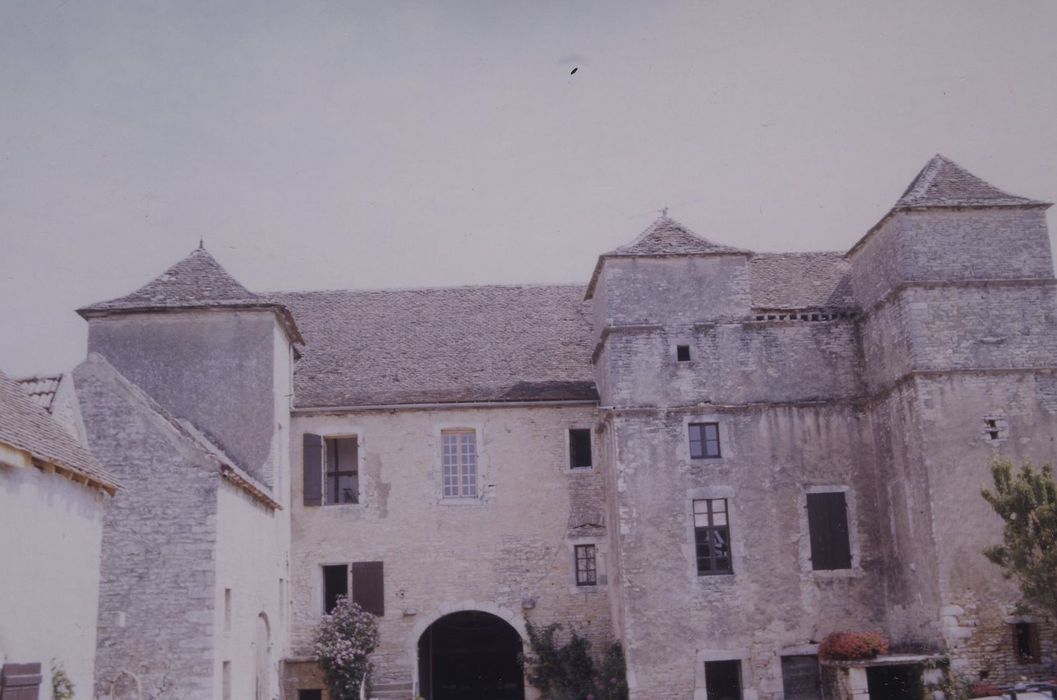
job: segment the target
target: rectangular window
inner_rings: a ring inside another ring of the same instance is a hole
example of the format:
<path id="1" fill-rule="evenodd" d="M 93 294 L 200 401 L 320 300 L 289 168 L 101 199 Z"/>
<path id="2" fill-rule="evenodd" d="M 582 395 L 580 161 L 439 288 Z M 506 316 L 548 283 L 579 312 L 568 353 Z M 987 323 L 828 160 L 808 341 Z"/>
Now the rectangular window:
<path id="1" fill-rule="evenodd" d="M 231 661 L 224 661 L 222 665 L 222 696 L 223 700 L 231 700 L 232 694 L 231 667 Z"/>
<path id="2" fill-rule="evenodd" d="M 592 544 L 587 545 L 575 545 L 575 552 L 576 582 L 578 586 L 597 586 L 596 546 Z"/>
<path id="3" fill-rule="evenodd" d="M 356 437 L 346 437 L 342 438 L 325 438 L 326 458 L 325 489 L 325 505 L 346 504 L 355 504 L 359 502 L 358 465 L 358 446 Z"/>
<path id="4" fill-rule="evenodd" d="M 591 433 L 591 429 L 571 429 L 568 431 L 570 456 L 570 461 L 569 465 L 571 469 L 588 468 L 592 467 Z"/>
<path id="5" fill-rule="evenodd" d="M 1013 625 L 1014 641 L 1014 650 L 1020 664 L 1030 664 L 1039 663 L 1041 658 L 1039 627 L 1036 623 L 1021 622 Z"/>
<path id="6" fill-rule="evenodd" d="M 348 565 L 323 566 L 324 590 L 324 611 L 329 614 L 335 607 L 340 596 L 347 596 L 349 591 L 348 586 Z"/>
<path id="7" fill-rule="evenodd" d="M 741 700 L 742 696 L 741 685 L 741 676 L 740 661 L 735 660 L 715 661 L 705 662 L 705 674 L 706 692 L 708 700 Z"/>
<path id="8" fill-rule="evenodd" d="M 477 466 L 476 437 L 474 429 L 459 429 L 457 430 L 443 430 L 441 434 L 442 442 L 442 457 L 443 497 L 477 497 Z"/>
<path id="9" fill-rule="evenodd" d="M 784 696 L 786 700 L 820 700 L 822 696 L 821 691 L 821 682 L 817 657 L 813 655 L 796 655 L 794 656 L 782 656 L 781 662 Z"/>
<path id="10" fill-rule="evenodd" d="M 298 689 L 298 700 L 322 700 L 322 689 Z"/>
<path id="11" fill-rule="evenodd" d="M 691 358 L 689 345 L 677 345 L 677 362 L 689 362 Z"/>
<path id="12" fill-rule="evenodd" d="M 225 588 L 224 593 L 224 632 L 231 632 L 232 620 L 232 589 L 228 588 Z"/>
<path id="13" fill-rule="evenodd" d="M 732 574 L 732 563 L 727 504 L 727 499 L 700 499 L 693 501 L 693 511 L 697 567 L 698 575 Z"/>
<path id="14" fill-rule="evenodd" d="M 384 571 L 383 562 L 379 561 L 371 562 L 356 562 L 352 564 L 352 600 L 365 611 L 378 616 L 384 615 Z"/>
<path id="15" fill-rule="evenodd" d="M 846 501 L 844 492 L 807 493 L 807 504 L 812 566 L 812 570 L 827 570 L 848 569 L 852 566 Z"/>
<path id="16" fill-rule="evenodd" d="M 721 457 L 719 437 L 718 423 L 689 423 L 690 456 L 695 459 L 706 458 L 717 458 Z"/>

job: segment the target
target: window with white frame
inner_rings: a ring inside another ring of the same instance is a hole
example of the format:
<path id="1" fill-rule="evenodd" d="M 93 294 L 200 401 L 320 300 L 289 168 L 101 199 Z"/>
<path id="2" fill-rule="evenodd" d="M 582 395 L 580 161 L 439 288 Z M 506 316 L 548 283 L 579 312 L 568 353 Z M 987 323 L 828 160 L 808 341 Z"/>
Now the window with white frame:
<path id="1" fill-rule="evenodd" d="M 477 497 L 477 465 L 476 434 L 474 429 L 451 429 L 441 431 L 443 496 L 446 498 Z"/>

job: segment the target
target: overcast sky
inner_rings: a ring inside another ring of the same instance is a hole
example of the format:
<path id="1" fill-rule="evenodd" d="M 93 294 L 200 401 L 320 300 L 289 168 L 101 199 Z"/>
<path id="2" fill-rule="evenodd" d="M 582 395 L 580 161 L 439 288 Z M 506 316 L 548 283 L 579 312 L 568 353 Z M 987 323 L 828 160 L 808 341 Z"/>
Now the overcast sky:
<path id="1" fill-rule="evenodd" d="M 85 324 L 72 309 L 132 291 L 190 252 L 200 240 L 231 273 L 252 290 L 586 282 L 598 254 L 634 238 L 667 205 L 672 216 L 709 239 L 757 250 L 845 250 L 879 219 L 929 158 L 938 151 L 1007 191 L 1049 201 L 1057 199 L 1057 3 L 1053 2 L 571 2 L 126 2 L 1 0 L 0 22 L 0 368 L 15 375 L 68 370 L 84 356 Z"/>

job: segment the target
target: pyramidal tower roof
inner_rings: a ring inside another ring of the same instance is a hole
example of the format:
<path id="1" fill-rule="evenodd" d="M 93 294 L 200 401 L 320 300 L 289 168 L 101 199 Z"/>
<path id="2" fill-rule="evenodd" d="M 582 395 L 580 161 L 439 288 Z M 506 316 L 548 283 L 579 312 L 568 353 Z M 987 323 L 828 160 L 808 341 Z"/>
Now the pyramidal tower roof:
<path id="1" fill-rule="evenodd" d="M 89 305 L 77 310 L 85 319 L 119 313 L 205 308 L 222 308 L 271 309 L 276 310 L 293 339 L 298 342 L 302 341 L 291 314 L 286 307 L 272 299 L 249 291 L 229 274 L 201 244 L 196 250 L 142 287 L 122 297 Z"/>
<path id="2" fill-rule="evenodd" d="M 605 258 L 633 257 L 701 256 L 716 255 L 752 255 L 751 251 L 715 243 L 697 235 L 684 225 L 669 217 L 664 213 L 649 226 L 632 242 L 601 255 L 598 260 L 585 294 L 585 299 L 592 298 Z"/>
<path id="3" fill-rule="evenodd" d="M 974 175 L 944 156 L 937 154 L 924 167 L 896 203 L 894 209 L 933 207 L 987 207 L 1020 206 L 1044 206 L 1048 203 L 1009 194 Z"/>

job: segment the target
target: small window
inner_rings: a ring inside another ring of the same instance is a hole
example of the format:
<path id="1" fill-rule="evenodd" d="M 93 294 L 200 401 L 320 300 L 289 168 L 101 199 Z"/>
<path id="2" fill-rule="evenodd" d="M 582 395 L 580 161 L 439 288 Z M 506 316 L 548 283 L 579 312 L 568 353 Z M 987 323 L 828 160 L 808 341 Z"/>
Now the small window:
<path id="1" fill-rule="evenodd" d="M 810 536 L 812 570 L 827 570 L 848 569 L 852 566 L 846 501 L 844 492 L 807 493 L 808 524 Z"/>
<path id="2" fill-rule="evenodd" d="M 698 575 L 732 574 L 732 562 L 730 542 L 730 534 L 726 499 L 701 499 L 693 501 L 693 512 L 697 569 Z"/>
<path id="3" fill-rule="evenodd" d="M 817 656 L 812 655 L 793 655 L 781 657 L 781 666 L 784 695 L 785 700 L 820 700 L 822 696 L 821 689 L 821 681 Z"/>
<path id="4" fill-rule="evenodd" d="M 469 429 L 459 429 L 457 430 L 443 430 L 441 434 L 442 444 L 443 496 L 447 498 L 469 497 L 477 497 L 477 459 L 475 430 Z"/>
<path id="5" fill-rule="evenodd" d="M 325 505 L 348 504 L 355 504 L 359 502 L 358 463 L 358 446 L 356 437 L 347 437 L 343 438 L 325 438 L 326 457 Z"/>
<path id="6" fill-rule="evenodd" d="M 223 661 L 222 666 L 222 696 L 223 700 L 231 700 L 232 694 L 231 661 Z"/>
<path id="7" fill-rule="evenodd" d="M 1013 625 L 1014 641 L 1014 650 L 1020 664 L 1032 664 L 1039 663 L 1041 655 L 1039 631 L 1039 626 L 1035 623 L 1021 622 Z"/>
<path id="8" fill-rule="evenodd" d="M 575 545 L 575 552 L 576 582 L 578 586 L 597 586 L 596 546 L 592 544 L 587 545 Z"/>
<path id="9" fill-rule="evenodd" d="M 339 597 L 348 595 L 348 565 L 323 566 L 324 586 L 324 611 L 329 614 L 333 610 L 337 603 Z"/>
<path id="10" fill-rule="evenodd" d="M 322 689 L 299 689 L 297 700 L 322 700 Z"/>
<path id="11" fill-rule="evenodd" d="M 984 437 L 987 442 L 995 442 L 1005 437 L 1004 431 L 1006 420 L 999 418 L 984 418 Z"/>
<path id="12" fill-rule="evenodd" d="M 682 362 L 688 362 L 691 360 L 690 347 L 689 345 L 677 345 L 677 361 Z"/>
<path id="13" fill-rule="evenodd" d="M 709 458 L 721 458 L 718 423 L 689 423 L 690 456 L 694 459 Z"/>
<path id="14" fill-rule="evenodd" d="M 741 700 L 742 696 L 741 685 L 741 674 L 740 661 L 736 660 L 714 661 L 705 662 L 705 674 L 706 692 L 708 700 Z"/>
<path id="15" fill-rule="evenodd" d="M 232 589 L 228 588 L 225 588 L 224 593 L 224 632 L 230 632 L 232 628 Z"/>
<path id="16" fill-rule="evenodd" d="M 591 433 L 591 429 L 569 429 L 569 439 L 570 461 L 569 465 L 571 469 L 588 468 L 592 467 Z"/>

